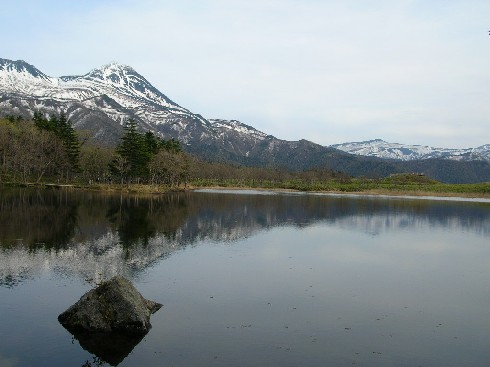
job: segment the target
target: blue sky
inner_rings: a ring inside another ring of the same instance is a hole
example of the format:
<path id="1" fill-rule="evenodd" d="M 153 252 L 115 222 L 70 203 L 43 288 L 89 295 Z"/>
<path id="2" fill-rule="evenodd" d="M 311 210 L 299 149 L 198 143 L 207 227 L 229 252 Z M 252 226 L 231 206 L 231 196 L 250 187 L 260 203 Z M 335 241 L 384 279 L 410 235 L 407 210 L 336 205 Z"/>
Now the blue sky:
<path id="1" fill-rule="evenodd" d="M 344 1 L 298 0 L 182 0 L 177 1 L 121 0 L 48 1 L 44 0 L 0 1 L 0 58 L 23 59 L 50 76 L 84 74 L 95 68 L 113 61 L 130 65 L 170 98 L 181 105 L 208 118 L 236 119 L 282 139 L 295 140 L 303 138 L 325 145 L 378 138 L 391 142 L 447 147 L 473 147 L 490 143 L 490 1 L 468 0 L 400 0 Z"/>

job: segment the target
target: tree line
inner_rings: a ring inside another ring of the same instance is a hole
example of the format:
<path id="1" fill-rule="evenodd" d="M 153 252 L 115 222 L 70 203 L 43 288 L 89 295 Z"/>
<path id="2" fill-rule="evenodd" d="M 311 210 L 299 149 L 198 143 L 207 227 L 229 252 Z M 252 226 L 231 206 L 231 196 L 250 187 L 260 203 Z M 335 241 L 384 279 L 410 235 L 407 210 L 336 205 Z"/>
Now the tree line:
<path id="1" fill-rule="evenodd" d="M 90 184 L 161 184 L 169 186 L 187 185 L 190 181 L 203 185 L 232 180 L 239 183 L 258 181 L 276 182 L 290 180 L 314 181 L 337 180 L 350 180 L 349 176 L 342 173 L 326 169 L 314 169 L 306 171 L 296 172 L 274 167 L 249 167 L 225 163 L 208 162 L 184 152 L 180 143 L 174 139 L 164 139 L 149 131 L 143 132 L 138 130 L 136 122 L 130 118 L 125 124 L 124 132 L 117 147 L 104 146 L 88 139 L 89 134 L 76 131 L 64 112 L 47 115 L 41 111 L 35 111 L 32 119 L 27 120 L 19 116 L 9 115 L 0 120 L 0 182 L 11 182 L 34 183 L 47 182 Z"/>
<path id="2" fill-rule="evenodd" d="M 3 180 L 27 182 L 31 181 L 40 182 L 45 178 L 57 176 L 66 180 L 72 178 L 71 174 L 78 169 L 78 163 L 79 145 L 77 136 L 64 114 L 54 115 L 48 119 L 36 113 L 34 119 L 27 121 L 19 117 L 14 119 L 10 116 L 0 121 L 0 172 Z"/>
<path id="3" fill-rule="evenodd" d="M 72 124 L 64 112 L 53 113 L 48 116 L 43 111 L 35 111 L 32 119 L 27 120 L 19 116 L 8 115 L 0 121 L 0 182 L 18 182 L 27 183 L 31 182 L 88 183 L 144 183 L 178 185 L 187 182 L 189 169 L 189 157 L 183 151 L 179 142 L 173 139 L 165 140 L 149 131 L 145 133 L 139 132 L 134 120 L 128 120 L 124 127 L 125 133 L 116 147 L 105 146 L 91 142 L 73 128 Z"/>
<path id="4" fill-rule="evenodd" d="M 153 132 L 149 131 L 142 133 L 137 130 L 137 126 L 135 121 L 131 119 L 126 124 L 124 128 L 125 132 L 121 139 L 120 143 L 116 148 L 111 161 L 108 166 L 111 176 L 119 179 L 121 183 L 135 183 L 166 184 L 172 186 L 176 186 L 187 182 L 189 170 L 189 156 L 183 152 L 179 142 L 173 139 L 166 140 L 156 136 Z"/>

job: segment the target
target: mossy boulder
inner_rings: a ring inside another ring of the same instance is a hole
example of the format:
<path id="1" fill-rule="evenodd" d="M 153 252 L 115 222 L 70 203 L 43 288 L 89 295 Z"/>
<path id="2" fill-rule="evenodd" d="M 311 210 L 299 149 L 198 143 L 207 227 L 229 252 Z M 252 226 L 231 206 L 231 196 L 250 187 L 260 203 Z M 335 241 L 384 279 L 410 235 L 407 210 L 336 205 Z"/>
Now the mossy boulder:
<path id="1" fill-rule="evenodd" d="M 150 315 L 160 309 L 162 305 L 158 303 L 145 299 L 136 289 L 129 280 L 119 276 L 117 276 L 84 294 L 75 304 L 70 307 L 58 317 L 59 322 L 70 332 L 126 333 L 133 334 L 146 334 L 151 327 L 150 320 Z"/>

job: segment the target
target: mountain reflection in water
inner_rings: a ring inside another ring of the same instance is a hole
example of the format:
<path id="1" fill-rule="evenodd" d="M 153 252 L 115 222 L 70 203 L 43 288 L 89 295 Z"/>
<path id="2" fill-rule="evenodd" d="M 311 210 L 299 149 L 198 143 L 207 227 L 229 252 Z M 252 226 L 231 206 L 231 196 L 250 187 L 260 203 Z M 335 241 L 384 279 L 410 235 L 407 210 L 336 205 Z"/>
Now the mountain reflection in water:
<path id="1" fill-rule="evenodd" d="M 490 212 L 486 203 L 456 203 L 448 201 L 434 202 L 419 200 L 337 197 L 314 195 L 257 195 L 253 193 L 238 195 L 203 192 L 176 193 L 154 196 L 141 196 L 87 192 L 67 190 L 2 189 L 0 199 L 0 286 L 13 287 L 47 270 L 67 276 L 79 277 L 95 284 L 116 275 L 126 275 L 132 278 L 179 249 L 204 241 L 230 242 L 279 226 L 295 226 L 301 228 L 321 222 L 334 224 L 342 228 L 376 235 L 384 232 L 398 230 L 415 230 L 422 225 L 469 231 L 484 236 L 490 236 Z"/>

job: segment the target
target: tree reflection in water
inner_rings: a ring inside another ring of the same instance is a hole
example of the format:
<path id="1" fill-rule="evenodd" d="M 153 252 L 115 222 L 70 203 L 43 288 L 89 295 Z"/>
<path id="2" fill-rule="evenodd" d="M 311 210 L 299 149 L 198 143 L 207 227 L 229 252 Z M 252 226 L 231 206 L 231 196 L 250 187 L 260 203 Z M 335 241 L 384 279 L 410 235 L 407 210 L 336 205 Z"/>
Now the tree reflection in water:
<path id="1" fill-rule="evenodd" d="M 462 203 L 396 199 L 357 198 L 296 194 L 225 194 L 212 192 L 198 193 L 178 193 L 149 196 L 114 194 L 68 190 L 2 189 L 0 199 L 0 250 L 2 254 L 0 261 L 0 286 L 13 287 L 33 277 L 46 267 L 66 276 L 74 276 L 96 283 L 117 275 L 135 276 L 156 262 L 188 245 L 203 241 L 229 242 L 248 237 L 257 232 L 280 226 L 306 227 L 319 222 L 334 223 L 341 227 L 364 231 L 373 235 L 402 228 L 415 229 L 426 222 L 435 227 L 454 226 L 486 236 L 490 235 L 488 203 Z"/>

